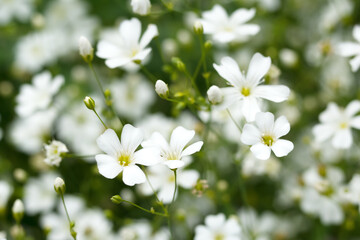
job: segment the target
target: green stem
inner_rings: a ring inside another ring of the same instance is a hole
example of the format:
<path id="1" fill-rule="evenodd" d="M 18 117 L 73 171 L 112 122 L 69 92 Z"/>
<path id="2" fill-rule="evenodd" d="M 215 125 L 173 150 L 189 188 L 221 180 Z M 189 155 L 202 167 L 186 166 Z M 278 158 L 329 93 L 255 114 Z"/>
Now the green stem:
<path id="1" fill-rule="evenodd" d="M 226 110 L 229 115 L 231 119 L 239 130 L 240 132 L 241 134 L 242 132 L 242 128 L 241 130 L 240 124 L 239 126 L 237 122 L 236 122 L 228 108 Z"/>
<path id="2" fill-rule="evenodd" d="M 65 153 L 65 154 L 61 156 L 64 158 L 88 158 L 96 156 L 94 155 L 81 155 L 71 154 Z"/>
<path id="3" fill-rule="evenodd" d="M 177 183 L 177 169 L 175 169 L 173 170 L 174 174 L 174 192 L 171 204 L 172 206 L 175 200 L 176 194 L 178 186 Z"/>
<path id="4" fill-rule="evenodd" d="M 184 73 L 189 80 L 190 80 L 192 85 L 197 93 L 197 94 L 201 96 L 201 94 L 196 84 L 195 79 L 191 76 L 187 70 L 186 68 L 184 71 Z"/>
<path id="5" fill-rule="evenodd" d="M 139 65 L 141 69 L 150 80 L 155 84 L 157 80 L 157 78 L 149 71 L 148 70 L 144 65 L 140 64 Z"/>
<path id="6" fill-rule="evenodd" d="M 73 228 L 74 224 L 71 220 L 67 210 L 66 204 L 65 203 L 63 194 L 60 194 L 61 198 L 66 214 L 69 224 L 70 228 L 70 233 L 74 239 L 75 240 L 76 240 L 76 233 Z"/>
<path id="7" fill-rule="evenodd" d="M 171 239 L 175 239 L 174 236 L 175 236 L 173 231 L 171 214 L 172 210 L 173 203 L 174 203 L 177 190 L 178 186 L 177 185 L 177 169 L 175 169 L 173 170 L 174 174 L 174 193 L 173 195 L 171 204 L 169 206 L 169 210 L 168 225 L 171 235 Z"/>
<path id="8" fill-rule="evenodd" d="M 151 214 L 152 214 L 164 217 L 168 217 L 168 215 L 166 214 L 153 211 L 151 211 L 140 206 L 132 202 L 122 199 L 122 201 L 127 203 L 133 206 L 138 208 L 139 209 Z"/>
<path id="9" fill-rule="evenodd" d="M 93 73 L 97 83 L 104 97 L 104 98 L 106 102 L 106 97 L 105 92 L 102 85 L 100 80 L 90 60 L 88 63 L 88 64 L 92 72 Z"/>
<path id="10" fill-rule="evenodd" d="M 204 46 L 203 39 L 203 35 L 199 35 L 199 40 L 201 48 L 201 56 L 200 61 L 199 61 L 194 74 L 193 77 L 193 79 L 196 79 L 199 73 L 201 66 L 203 66 L 205 72 L 207 72 L 206 61 L 206 52 Z M 206 80 L 206 85 L 208 89 L 209 87 L 209 82 L 207 77 Z"/>
<path id="11" fill-rule="evenodd" d="M 98 114 L 96 110 L 94 108 L 93 110 L 94 112 L 103 125 L 106 129 L 108 128 L 101 118 Z"/>

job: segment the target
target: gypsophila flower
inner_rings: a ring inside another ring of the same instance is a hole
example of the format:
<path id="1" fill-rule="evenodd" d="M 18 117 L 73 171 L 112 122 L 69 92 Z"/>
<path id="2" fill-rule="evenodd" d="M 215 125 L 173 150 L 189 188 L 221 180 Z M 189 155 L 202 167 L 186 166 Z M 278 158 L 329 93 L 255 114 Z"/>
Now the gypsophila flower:
<path id="1" fill-rule="evenodd" d="M 268 71 L 271 65 L 271 61 L 270 57 L 265 57 L 258 53 L 255 53 L 250 62 L 246 76 L 241 71 L 237 63 L 231 57 L 225 57 L 221 59 L 221 65 L 213 65 L 215 69 L 221 77 L 228 81 L 231 87 L 222 88 L 224 99 L 223 106 L 227 107 L 237 101 L 241 101 L 242 105 L 241 109 L 244 116 L 248 122 L 254 120 L 256 113 L 260 112 L 259 99 L 266 99 L 275 102 L 281 102 L 288 99 L 290 92 L 289 88 L 283 85 L 274 85 L 268 86 L 264 85 L 258 86 L 263 82 L 263 78 Z"/>
<path id="2" fill-rule="evenodd" d="M 142 146 L 146 148 L 151 147 L 155 147 L 159 149 L 160 153 L 159 157 L 160 157 L 162 163 L 166 165 L 171 169 L 176 169 L 184 166 L 186 164 L 182 160 L 183 157 L 192 155 L 200 150 L 204 142 L 200 141 L 196 142 L 186 147 L 186 146 L 191 140 L 195 135 L 195 130 L 188 130 L 183 127 L 179 126 L 179 127 L 175 128 L 171 134 L 170 143 L 168 143 L 165 139 L 160 133 L 156 132 L 152 134 L 151 138 L 147 141 L 143 142 Z"/>
<path id="3" fill-rule="evenodd" d="M 338 54 L 344 57 L 353 57 L 350 61 L 351 68 L 353 72 L 355 72 L 359 69 L 360 65 L 360 25 L 356 25 L 353 30 L 353 35 L 354 39 L 358 42 L 344 42 L 339 44 L 337 50 Z"/>
<path id="4" fill-rule="evenodd" d="M 207 94 L 209 101 L 213 104 L 218 104 L 222 102 L 224 97 L 222 92 L 220 88 L 216 86 L 213 85 L 208 89 Z"/>
<path id="5" fill-rule="evenodd" d="M 151 6 L 150 0 L 131 0 L 131 4 L 133 12 L 138 14 L 141 15 L 146 15 L 150 12 Z"/>
<path id="6" fill-rule="evenodd" d="M 146 178 L 144 173 L 136 164 L 148 166 L 153 165 L 157 163 L 159 153 L 156 148 L 147 148 L 136 151 L 136 150 L 143 140 L 143 135 L 140 129 L 136 128 L 127 123 L 122 130 L 121 139 L 121 143 L 114 130 L 108 129 L 97 139 L 97 143 L 100 149 L 107 154 L 99 154 L 95 156 L 100 174 L 107 178 L 112 179 L 116 177 L 119 173 L 123 172 L 123 180 L 126 185 L 133 186 L 133 185 L 145 182 Z"/>
<path id="7" fill-rule="evenodd" d="M 258 33 L 260 29 L 259 25 L 253 24 L 247 24 L 247 22 L 254 17 L 255 13 L 255 9 L 246 9 L 242 8 L 235 11 L 229 16 L 223 7 L 219 5 L 215 5 L 211 10 L 203 12 L 201 21 L 203 28 L 205 34 L 211 34 L 213 38 L 216 42 L 224 43 L 228 43 L 234 41 L 246 41 L 249 37 L 254 35 Z"/>
<path id="8" fill-rule="evenodd" d="M 169 89 L 167 85 L 164 81 L 160 80 L 157 80 L 155 86 L 155 90 L 157 94 L 161 97 L 167 97 L 169 94 Z"/>
<path id="9" fill-rule="evenodd" d="M 360 116 L 355 116 L 360 110 L 360 101 L 356 100 L 350 102 L 345 109 L 340 108 L 334 103 L 329 103 L 325 111 L 320 114 L 319 118 L 321 123 L 316 125 L 313 129 L 313 133 L 315 136 L 315 141 L 319 142 L 323 142 L 332 137 L 332 143 L 333 147 L 340 149 L 345 149 L 351 147 L 353 141 L 351 132 L 351 128 L 360 129 Z"/>
<path id="10" fill-rule="evenodd" d="M 155 24 L 150 24 L 140 39 L 141 29 L 141 25 L 140 21 L 136 18 L 131 18 L 133 19 L 124 21 L 120 24 L 119 31 L 119 37 L 110 41 L 108 40 L 101 40 L 98 44 L 98 49 L 96 55 L 101 58 L 106 59 L 105 64 L 110 68 L 121 67 L 129 63 L 133 62 L 142 61 L 148 56 L 151 51 L 151 48 L 146 48 L 152 39 L 158 35 L 158 30 Z"/>
<path id="11" fill-rule="evenodd" d="M 247 145 L 251 145 L 250 151 L 254 154 L 256 158 L 263 160 L 269 159 L 272 150 L 277 157 L 282 157 L 288 155 L 292 151 L 294 147 L 293 143 L 287 140 L 279 139 L 281 137 L 287 134 L 290 130 L 290 125 L 285 116 L 279 117 L 274 123 L 274 115 L 269 112 L 264 113 L 260 112 L 256 114 L 255 120 L 255 124 L 245 124 L 241 138 L 242 142 Z"/>
<path id="12" fill-rule="evenodd" d="M 44 161 L 44 162 L 48 164 L 48 165 L 59 166 L 62 160 L 62 154 L 69 152 L 65 144 L 59 141 L 53 140 L 52 140 L 50 144 L 44 146 L 46 153 L 46 157 Z"/>
<path id="13" fill-rule="evenodd" d="M 38 110 L 43 110 L 47 108 L 50 104 L 54 95 L 57 93 L 64 82 L 63 76 L 58 75 L 52 79 L 50 72 L 46 71 L 34 76 L 32 84 L 25 84 L 20 87 L 20 92 L 16 98 L 17 103 L 16 110 L 17 114 L 23 117 L 29 116 Z"/>

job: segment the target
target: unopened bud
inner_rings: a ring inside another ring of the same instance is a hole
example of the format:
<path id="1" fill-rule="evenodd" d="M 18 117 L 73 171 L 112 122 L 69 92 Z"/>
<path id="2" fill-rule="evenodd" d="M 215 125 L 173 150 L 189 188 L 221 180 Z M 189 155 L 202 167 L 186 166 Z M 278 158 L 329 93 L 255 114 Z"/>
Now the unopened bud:
<path id="1" fill-rule="evenodd" d="M 115 196 L 111 197 L 111 201 L 116 204 L 120 204 L 123 200 L 122 199 L 119 195 L 113 195 Z"/>
<path id="2" fill-rule="evenodd" d="M 94 110 L 95 108 L 95 102 L 91 97 L 87 96 L 84 98 L 84 103 L 89 110 Z"/>
<path id="3" fill-rule="evenodd" d="M 176 57 L 174 57 L 173 56 L 172 61 L 175 65 L 179 71 L 184 72 L 185 72 L 186 69 L 185 64 L 181 61 L 182 60 Z"/>
<path id="4" fill-rule="evenodd" d="M 204 43 L 204 47 L 206 50 L 210 50 L 212 47 L 212 42 L 209 40 Z"/>
<path id="5" fill-rule="evenodd" d="M 223 100 L 223 94 L 220 88 L 214 85 L 210 87 L 207 92 L 207 95 L 210 102 L 215 105 L 221 103 Z"/>
<path id="6" fill-rule="evenodd" d="M 17 223 L 20 223 L 21 219 L 22 220 L 24 213 L 24 207 L 23 202 L 19 199 L 17 199 L 14 203 L 12 209 L 12 213 L 14 218 Z"/>
<path id="7" fill-rule="evenodd" d="M 59 177 L 57 177 L 54 182 L 54 188 L 56 192 L 60 195 L 63 195 L 65 192 L 65 183 L 63 179 Z"/>
<path id="8" fill-rule="evenodd" d="M 92 61 L 93 59 L 93 49 L 91 45 L 91 44 L 88 39 L 83 36 L 82 35 L 79 39 L 79 50 L 80 54 L 84 60 L 84 61 L 88 63 Z"/>
<path id="9" fill-rule="evenodd" d="M 164 98 L 168 97 L 169 93 L 169 89 L 167 85 L 164 81 L 160 80 L 157 80 L 155 86 L 155 90 L 158 95 L 163 98 Z"/>
<path id="10" fill-rule="evenodd" d="M 194 24 L 193 29 L 194 27 L 194 32 L 199 35 L 202 35 L 203 33 L 203 26 L 201 22 L 200 21 L 196 21 Z"/>

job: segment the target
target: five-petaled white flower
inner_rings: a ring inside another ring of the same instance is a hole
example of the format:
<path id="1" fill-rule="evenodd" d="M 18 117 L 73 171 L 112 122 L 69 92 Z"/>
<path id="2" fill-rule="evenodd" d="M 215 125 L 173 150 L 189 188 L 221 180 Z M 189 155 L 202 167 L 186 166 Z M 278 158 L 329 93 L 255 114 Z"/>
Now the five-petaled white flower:
<path id="1" fill-rule="evenodd" d="M 335 103 L 329 103 L 325 111 L 320 114 L 319 118 L 321 123 L 314 126 L 313 131 L 315 138 L 316 142 L 322 142 L 332 137 L 332 144 L 335 148 L 342 149 L 350 148 L 353 141 L 351 132 L 351 128 L 360 129 L 360 116 L 353 116 L 360 111 L 360 101 L 354 100 L 348 104 L 348 106 L 344 109 L 339 108 Z"/>
<path id="2" fill-rule="evenodd" d="M 338 47 L 338 54 L 344 57 L 351 57 L 355 56 L 350 61 L 351 68 L 353 72 L 356 72 L 360 67 L 360 25 L 356 25 L 353 30 L 353 35 L 354 39 L 358 42 L 344 42 L 339 44 Z"/>
<path id="3" fill-rule="evenodd" d="M 121 23 L 119 29 L 119 38 L 115 39 L 111 41 L 107 40 L 101 40 L 98 44 L 97 56 L 106 59 L 105 64 L 110 68 L 121 67 L 131 62 L 136 61 L 141 61 L 145 59 L 151 51 L 151 48 L 146 48 L 147 46 L 154 37 L 158 35 L 158 30 L 156 25 L 150 24 L 140 39 L 141 31 L 141 22 L 137 18 L 133 18 L 130 20 L 126 20 Z"/>
<path id="4" fill-rule="evenodd" d="M 213 64 L 214 67 L 221 77 L 228 81 L 231 86 L 230 87 L 222 88 L 224 95 L 223 106 L 227 107 L 237 101 L 242 101 L 242 112 L 247 121 L 249 122 L 254 120 L 256 113 L 260 112 L 258 100 L 260 98 L 266 99 L 275 102 L 281 102 L 286 100 L 289 96 L 290 92 L 289 88 L 283 85 L 275 85 L 267 86 L 263 85 L 259 86 L 263 81 L 264 75 L 268 72 L 271 65 L 271 61 L 270 57 L 265 57 L 258 53 L 255 53 L 250 62 L 246 76 L 241 72 L 239 67 L 235 60 L 229 57 L 225 57 L 221 59 L 221 65 Z"/>
<path id="5" fill-rule="evenodd" d="M 46 153 L 46 157 L 44 161 L 46 163 L 49 165 L 59 166 L 62 160 L 62 154 L 68 152 L 68 150 L 65 144 L 59 141 L 53 140 L 52 141 L 50 144 L 44 146 Z"/>
<path id="6" fill-rule="evenodd" d="M 205 218 L 205 225 L 200 225 L 195 228 L 195 235 L 194 239 L 197 240 L 205 240 L 203 239 L 210 240 L 233 240 L 240 239 L 241 228 L 235 218 L 231 218 L 226 220 L 225 214 L 221 213 L 217 215 L 210 215 Z"/>
<path id="7" fill-rule="evenodd" d="M 64 82 L 64 77 L 59 75 L 52 79 L 51 73 L 46 71 L 34 76 L 32 84 L 25 84 L 21 86 L 20 91 L 16 98 L 17 103 L 16 110 L 17 114 L 23 117 L 29 116 L 35 112 L 39 110 L 43 110 L 47 108 L 50 104 L 53 96 L 57 93 Z"/>
<path id="8" fill-rule="evenodd" d="M 183 157 L 191 155 L 196 152 L 200 151 L 200 150 L 204 142 L 200 141 L 196 142 L 186 147 L 186 146 L 191 140 L 195 134 L 195 130 L 188 130 L 183 127 L 179 126 L 173 130 L 169 144 L 162 135 L 158 132 L 154 132 L 148 141 L 143 141 L 142 145 L 145 149 L 148 147 L 157 147 L 160 151 L 160 156 L 162 163 L 166 165 L 171 169 L 176 169 L 184 166 L 186 162 L 182 161 Z"/>
<path id="9" fill-rule="evenodd" d="M 263 160 L 269 159 L 272 150 L 277 157 L 282 157 L 288 155 L 288 153 L 292 151 L 294 147 L 293 143 L 287 140 L 279 139 L 281 137 L 287 134 L 290 130 L 290 125 L 288 121 L 285 116 L 280 116 L 274 123 L 274 115 L 269 112 L 260 112 L 256 114 L 255 121 L 256 126 L 248 123 L 244 126 L 242 135 L 241 136 L 241 141 L 247 145 L 251 145 L 250 151 L 254 154 L 256 158 Z"/>
<path id="10" fill-rule="evenodd" d="M 121 138 L 121 142 L 113 129 L 107 129 L 97 140 L 97 146 L 107 154 L 99 154 L 95 156 L 100 174 L 107 178 L 112 179 L 116 177 L 121 172 L 123 172 L 123 181 L 126 185 L 133 186 L 133 185 L 145 182 L 146 178 L 144 172 L 135 164 L 139 164 L 149 166 L 157 163 L 159 153 L 156 148 L 147 148 L 136 151 L 143 139 L 143 135 L 140 129 L 134 127 L 127 123 L 122 130 Z"/>
<path id="11" fill-rule="evenodd" d="M 246 9 L 242 8 L 237 10 L 229 17 L 227 13 L 223 7 L 219 5 L 215 5 L 211 10 L 203 12 L 202 17 L 200 20 L 203 26 L 204 34 L 211 34 L 216 42 L 224 43 L 228 43 L 233 41 L 237 41 L 239 42 L 247 40 L 249 36 L 255 35 L 259 32 L 260 28 L 257 24 L 246 24 L 249 20 L 253 18 L 255 14 L 255 9 Z"/>

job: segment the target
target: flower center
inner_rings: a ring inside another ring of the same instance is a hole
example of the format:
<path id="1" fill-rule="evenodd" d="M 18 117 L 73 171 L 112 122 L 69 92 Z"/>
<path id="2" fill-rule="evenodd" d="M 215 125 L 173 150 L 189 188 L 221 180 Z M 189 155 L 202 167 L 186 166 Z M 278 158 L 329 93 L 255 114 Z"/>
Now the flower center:
<path id="1" fill-rule="evenodd" d="M 121 166 L 128 166 L 131 162 L 131 157 L 128 155 L 121 155 L 118 159 L 119 162 Z"/>
<path id="2" fill-rule="evenodd" d="M 344 129 L 348 128 L 348 124 L 345 122 L 340 123 L 340 127 L 339 125 L 340 129 Z"/>
<path id="3" fill-rule="evenodd" d="M 264 135 L 263 137 L 262 135 L 262 141 L 265 145 L 270 146 L 272 146 L 274 142 L 274 140 L 272 136 L 268 135 Z"/>
<path id="4" fill-rule="evenodd" d="M 241 94 L 246 97 L 247 96 L 251 95 L 250 94 L 250 88 L 247 87 L 243 87 L 241 90 Z"/>
<path id="5" fill-rule="evenodd" d="M 215 236 L 214 240 L 224 240 L 225 238 L 223 234 L 219 233 L 218 232 Z"/>

